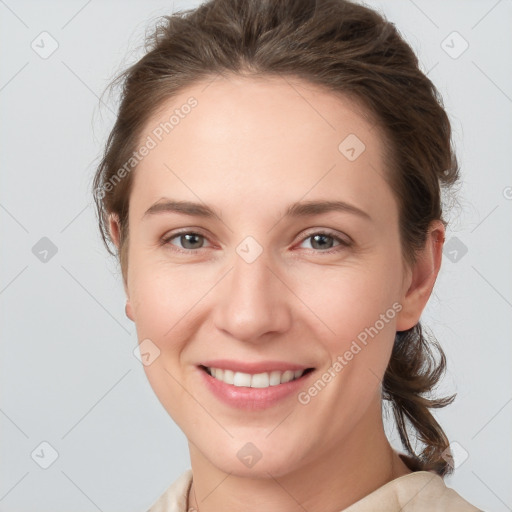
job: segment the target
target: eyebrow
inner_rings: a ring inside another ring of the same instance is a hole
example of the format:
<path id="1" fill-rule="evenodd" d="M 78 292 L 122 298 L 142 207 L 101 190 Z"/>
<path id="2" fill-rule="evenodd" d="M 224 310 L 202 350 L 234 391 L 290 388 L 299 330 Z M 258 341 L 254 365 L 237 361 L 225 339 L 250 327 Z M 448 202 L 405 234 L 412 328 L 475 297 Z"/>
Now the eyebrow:
<path id="1" fill-rule="evenodd" d="M 295 218 L 314 216 L 335 211 L 353 214 L 357 215 L 367 220 L 372 220 L 371 216 L 366 212 L 351 204 L 343 201 L 304 201 L 290 204 L 284 213 L 284 217 Z M 178 201 L 163 197 L 157 202 L 147 209 L 142 218 L 157 214 L 166 213 L 176 213 L 205 218 L 220 218 L 214 209 L 207 205 L 189 201 Z"/>

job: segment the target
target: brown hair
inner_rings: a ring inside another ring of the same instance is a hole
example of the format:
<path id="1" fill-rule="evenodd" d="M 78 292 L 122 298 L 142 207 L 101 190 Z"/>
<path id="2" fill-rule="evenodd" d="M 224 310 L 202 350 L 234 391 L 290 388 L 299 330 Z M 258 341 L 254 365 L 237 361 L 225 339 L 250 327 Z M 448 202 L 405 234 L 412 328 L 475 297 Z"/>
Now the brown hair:
<path id="1" fill-rule="evenodd" d="M 404 261 L 414 264 L 416 251 L 424 246 L 430 222 L 437 219 L 442 221 L 441 188 L 454 185 L 459 173 L 456 157 L 452 148 L 450 123 L 437 88 L 419 68 L 417 57 L 392 24 L 374 10 L 346 0 L 211 0 L 193 9 L 162 17 L 146 43 L 147 54 L 117 77 L 112 85 L 122 83 L 121 101 L 116 122 L 108 138 L 103 156 L 93 180 L 94 197 L 103 241 L 110 253 L 109 214 L 117 216 L 120 226 L 120 247 L 117 253 L 126 282 L 128 235 L 128 210 L 133 173 L 128 173 L 113 186 L 113 178 L 132 156 L 145 125 L 162 103 L 195 82 L 218 75 L 279 76 L 296 77 L 358 102 L 378 124 L 386 144 L 387 179 L 397 198 L 400 216 L 399 225 Z M 456 395 L 441 399 L 429 399 L 423 395 L 430 392 L 442 376 L 446 365 L 445 354 L 434 338 L 427 340 L 420 323 L 407 331 L 397 332 L 392 354 L 382 382 L 382 397 L 391 403 L 402 443 L 411 456 L 416 470 L 433 470 L 442 477 L 454 470 L 447 460 L 449 440 L 429 409 L 443 407 L 452 402 Z M 417 456 L 410 443 L 405 418 L 411 422 L 426 448 Z M 441 355 L 437 364 L 432 351 L 434 346 Z"/>

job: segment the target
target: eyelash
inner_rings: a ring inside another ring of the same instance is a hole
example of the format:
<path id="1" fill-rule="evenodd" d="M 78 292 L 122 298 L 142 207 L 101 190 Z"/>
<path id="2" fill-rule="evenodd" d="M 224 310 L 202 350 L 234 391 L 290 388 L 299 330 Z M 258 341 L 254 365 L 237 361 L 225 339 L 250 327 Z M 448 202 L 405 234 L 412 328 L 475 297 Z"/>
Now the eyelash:
<path id="1" fill-rule="evenodd" d="M 300 244 L 316 235 L 328 236 L 338 242 L 340 244 L 328 250 L 307 249 L 318 254 L 323 254 L 328 255 L 336 253 L 339 251 L 352 245 L 352 241 L 345 240 L 337 236 L 332 232 L 328 230 L 309 232 L 308 235 L 304 237 L 300 240 Z M 169 246 L 171 250 L 185 254 L 195 254 L 205 248 L 193 249 L 182 249 L 169 243 L 174 239 L 180 236 L 188 234 L 195 235 L 207 239 L 207 237 L 198 232 L 190 231 L 181 231 L 170 235 L 163 238 L 160 243 L 161 246 Z"/>

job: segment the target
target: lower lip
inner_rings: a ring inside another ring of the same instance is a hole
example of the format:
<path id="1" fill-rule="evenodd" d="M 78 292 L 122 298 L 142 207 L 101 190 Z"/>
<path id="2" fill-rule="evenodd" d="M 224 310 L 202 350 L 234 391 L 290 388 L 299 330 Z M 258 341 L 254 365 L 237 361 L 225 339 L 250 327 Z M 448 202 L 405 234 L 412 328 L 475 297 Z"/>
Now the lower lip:
<path id="1" fill-rule="evenodd" d="M 199 371 L 203 376 L 204 381 L 209 390 L 220 400 L 224 403 L 230 406 L 242 409 L 251 410 L 262 410 L 273 406 L 285 398 L 297 393 L 304 385 L 307 379 L 315 372 L 313 370 L 297 379 L 286 383 L 264 388 L 256 388 L 230 385 L 211 376 L 205 370 L 198 368 Z"/>

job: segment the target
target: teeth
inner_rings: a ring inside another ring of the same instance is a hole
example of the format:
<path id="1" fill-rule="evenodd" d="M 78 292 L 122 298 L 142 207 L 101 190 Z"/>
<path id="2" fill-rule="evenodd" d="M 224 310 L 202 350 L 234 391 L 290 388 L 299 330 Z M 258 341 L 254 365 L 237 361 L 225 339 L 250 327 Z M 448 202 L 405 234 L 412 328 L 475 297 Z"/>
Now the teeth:
<path id="1" fill-rule="evenodd" d="M 212 368 L 208 367 L 207 370 L 216 379 L 229 384 L 239 387 L 265 388 L 289 382 L 302 376 L 305 370 L 298 370 L 294 371 L 288 370 L 283 372 L 279 371 L 266 372 L 258 374 L 250 374 L 239 372 L 234 372 L 230 370 L 225 370 L 217 368 Z"/>

